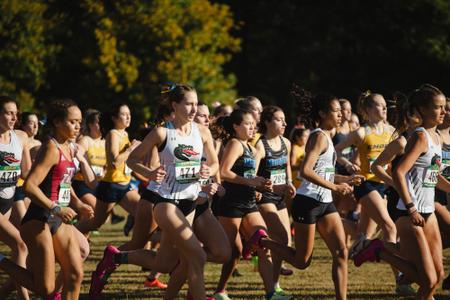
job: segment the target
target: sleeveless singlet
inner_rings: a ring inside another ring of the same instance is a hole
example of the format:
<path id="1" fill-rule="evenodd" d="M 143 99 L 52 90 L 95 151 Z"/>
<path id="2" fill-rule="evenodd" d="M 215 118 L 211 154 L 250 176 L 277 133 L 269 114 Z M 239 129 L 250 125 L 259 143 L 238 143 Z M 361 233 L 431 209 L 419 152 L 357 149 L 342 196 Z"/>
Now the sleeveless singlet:
<path id="1" fill-rule="evenodd" d="M 415 130 L 417 132 L 424 132 L 428 142 L 428 151 L 420 156 L 409 171 L 406 176 L 408 191 L 415 206 L 419 213 L 432 213 L 435 209 L 434 203 L 435 195 L 435 189 L 438 179 L 438 175 L 440 171 L 442 151 L 440 144 L 435 145 L 429 133 L 424 128 L 420 127 Z M 401 198 L 400 198 L 396 207 L 401 210 L 406 210 L 405 206 Z"/>
<path id="2" fill-rule="evenodd" d="M 191 130 L 189 135 L 185 136 L 179 136 L 171 121 L 166 124 L 166 131 L 167 135 L 165 145 L 163 150 L 159 152 L 161 165 L 165 165 L 166 175 L 157 192 L 162 198 L 180 200 L 190 200 L 194 201 L 197 198 L 200 191 L 200 185 L 199 181 L 200 177 L 201 158 L 203 151 L 203 141 L 197 124 L 191 121 Z"/>
<path id="3" fill-rule="evenodd" d="M 123 182 L 128 183 L 131 181 L 131 170 L 126 164 L 126 162 L 121 163 L 116 167 L 113 166 L 112 163 L 108 162 L 108 156 L 106 156 L 106 171 L 104 176 L 101 181 L 113 183 L 119 183 Z M 128 135 L 125 131 L 121 136 L 119 147 L 119 154 L 125 152 L 127 148 L 129 148 L 131 144 L 129 140 Z"/>
<path id="4" fill-rule="evenodd" d="M 87 150 L 87 157 L 89 164 L 97 178 L 97 179 L 101 179 L 105 172 L 104 172 L 106 165 L 106 158 L 105 139 L 99 139 L 95 140 L 89 137 L 90 141 L 89 143 L 89 147 Z M 78 172 L 74 179 L 76 180 L 83 181 L 84 179 L 82 173 Z"/>
<path id="5" fill-rule="evenodd" d="M 47 175 L 42 182 L 39 187 L 43 192 L 52 202 L 56 202 L 60 206 L 65 207 L 69 205 L 70 201 L 70 192 L 71 182 L 76 170 L 76 167 L 72 156 L 71 159 L 66 157 L 60 148 L 59 144 L 54 141 L 57 145 L 59 153 L 59 160 L 57 164 L 52 167 Z"/>
<path id="6" fill-rule="evenodd" d="M 319 128 L 312 130 L 310 136 L 310 138 L 313 134 L 317 133 L 317 134 L 321 133 L 325 135 L 328 142 L 328 146 L 325 152 L 319 155 L 317 160 L 312 170 L 321 177 L 326 180 L 333 183 L 334 182 L 335 168 L 336 158 L 336 154 L 331 138 L 324 132 Z M 324 203 L 328 203 L 332 202 L 332 194 L 331 190 L 315 184 L 305 179 L 303 179 L 301 186 L 297 190 L 297 194 L 306 196 L 314 199 L 319 202 Z"/>
<path id="7" fill-rule="evenodd" d="M 255 199 L 255 187 L 224 181 L 223 186 L 226 191 L 225 197 L 220 201 L 225 201 L 233 206 L 243 208 L 249 207 L 254 205 Z M 256 163 L 255 158 L 249 145 L 245 145 L 241 142 L 240 142 L 244 150 L 242 155 L 236 160 L 231 169 L 236 175 L 247 178 L 254 178 L 256 174 Z"/>
<path id="8" fill-rule="evenodd" d="M 0 144 L 0 199 L 11 199 L 14 195 L 16 186 L 21 174 L 21 164 L 23 149 L 21 142 L 14 130 L 10 130 L 10 143 L 6 145 L 4 144 Z"/>
<path id="9" fill-rule="evenodd" d="M 361 163 L 361 175 L 365 176 L 366 180 L 382 183 L 382 181 L 372 173 L 370 169 L 372 164 L 385 148 L 389 143 L 392 135 L 389 131 L 387 126 L 384 126 L 382 134 L 378 134 L 367 125 L 364 127 L 366 133 L 363 142 L 356 148 L 358 149 Z"/>
<path id="10" fill-rule="evenodd" d="M 264 136 L 260 139 L 264 147 L 265 151 L 265 157 L 261 159 L 257 175 L 271 180 L 274 185 L 281 185 L 286 184 L 287 174 L 288 151 L 284 141 L 280 135 L 281 147 L 278 151 L 274 151 L 269 145 L 266 138 Z M 279 200 L 283 197 L 272 192 L 263 192 L 263 197 L 276 200 Z"/>

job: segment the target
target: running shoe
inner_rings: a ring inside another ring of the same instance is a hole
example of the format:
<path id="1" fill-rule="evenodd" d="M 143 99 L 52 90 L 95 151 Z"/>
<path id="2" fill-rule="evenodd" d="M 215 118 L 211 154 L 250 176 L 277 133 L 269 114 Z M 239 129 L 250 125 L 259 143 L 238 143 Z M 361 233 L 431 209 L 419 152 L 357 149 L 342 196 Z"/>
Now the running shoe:
<path id="1" fill-rule="evenodd" d="M 443 290 L 450 290 L 450 274 L 448 277 L 443 280 L 442 287 Z"/>
<path id="2" fill-rule="evenodd" d="M 104 249 L 104 254 L 102 259 L 97 266 L 96 270 L 95 271 L 97 275 L 98 275 L 100 280 L 104 281 L 106 283 L 107 279 L 107 278 L 104 280 L 104 277 L 109 277 L 111 274 L 118 266 L 119 265 L 114 262 L 114 255 L 121 252 L 117 249 L 117 248 L 111 245 L 109 245 Z"/>
<path id="3" fill-rule="evenodd" d="M 416 292 L 414 288 L 409 284 L 397 284 L 396 287 L 395 291 L 397 295 L 402 296 L 412 296 L 416 295 Z"/>
<path id="4" fill-rule="evenodd" d="M 276 287 L 275 289 L 275 293 L 283 295 L 286 295 L 286 292 L 280 287 Z"/>
<path id="5" fill-rule="evenodd" d="M 62 295 L 61 291 L 58 291 L 51 295 L 47 296 L 44 297 L 44 300 L 62 300 Z"/>
<path id="6" fill-rule="evenodd" d="M 156 278 L 152 280 L 150 280 L 147 278 L 144 283 L 144 287 L 150 288 L 154 288 L 165 289 L 167 288 L 167 284 L 162 283 L 159 279 Z"/>
<path id="7" fill-rule="evenodd" d="M 247 260 L 251 258 L 251 252 L 256 250 L 260 248 L 259 244 L 261 239 L 261 238 L 266 237 L 268 236 L 265 230 L 261 229 L 260 229 L 256 231 L 246 243 L 243 249 L 242 253 L 242 257 Z"/>
<path id="8" fill-rule="evenodd" d="M 218 300 L 232 300 L 227 296 L 229 295 L 225 292 L 217 292 L 213 295 L 213 299 Z"/>
<path id="9" fill-rule="evenodd" d="M 236 267 L 232 273 L 232 277 L 240 277 L 244 276 Z"/>
<path id="10" fill-rule="evenodd" d="M 111 214 L 111 224 L 117 224 L 125 220 L 125 217 L 120 215 L 118 215 L 113 212 Z"/>
<path id="11" fill-rule="evenodd" d="M 283 293 L 277 293 L 275 290 L 275 292 L 270 299 L 271 300 L 291 300 L 295 298 L 292 295 L 288 295 L 284 293 L 284 290 Z"/>
<path id="12" fill-rule="evenodd" d="M 360 235 L 354 242 L 349 251 L 349 258 L 352 259 L 363 249 L 365 248 L 366 241 L 367 239 L 365 235 Z"/>
<path id="13" fill-rule="evenodd" d="M 360 267 L 363 263 L 368 261 L 372 262 L 379 261 L 378 254 L 381 249 L 383 249 L 383 243 L 382 241 L 378 239 L 373 239 L 375 240 L 371 240 L 368 244 L 367 247 L 360 251 L 354 258 L 354 263 L 356 267 Z"/>
<path id="14" fill-rule="evenodd" d="M 288 268 L 284 266 L 281 266 L 280 273 L 280 275 L 286 276 L 290 276 L 293 275 L 294 271 L 293 270 Z"/>

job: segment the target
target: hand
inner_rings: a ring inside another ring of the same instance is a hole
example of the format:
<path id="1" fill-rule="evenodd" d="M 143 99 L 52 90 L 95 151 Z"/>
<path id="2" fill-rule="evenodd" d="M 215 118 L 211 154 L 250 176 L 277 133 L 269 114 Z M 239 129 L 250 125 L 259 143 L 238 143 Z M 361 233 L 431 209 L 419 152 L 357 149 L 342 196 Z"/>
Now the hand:
<path id="1" fill-rule="evenodd" d="M 360 172 L 361 169 L 360 168 L 358 165 L 351 163 L 350 163 L 346 165 L 345 168 L 350 174 L 354 174 Z"/>
<path id="2" fill-rule="evenodd" d="M 341 184 L 336 184 L 333 190 L 335 192 L 339 194 L 344 196 L 348 194 L 352 193 L 352 188 L 346 183 L 339 183 Z"/>
<path id="3" fill-rule="evenodd" d="M 213 184 L 209 184 L 202 187 L 202 191 L 208 194 L 209 198 L 211 198 L 218 190 L 219 184 L 215 183 L 211 183 Z"/>
<path id="4" fill-rule="evenodd" d="M 141 141 L 134 139 L 131 143 L 131 144 L 127 150 L 130 152 L 132 152 L 135 148 L 141 144 Z"/>
<path id="5" fill-rule="evenodd" d="M 217 194 L 219 197 L 223 197 L 226 193 L 226 189 L 221 185 L 219 185 L 217 190 Z"/>
<path id="6" fill-rule="evenodd" d="M 271 180 L 263 177 L 259 177 L 259 176 L 251 179 L 252 181 L 252 185 L 256 187 L 258 190 L 267 191 L 272 191 L 273 184 Z"/>
<path id="7" fill-rule="evenodd" d="M 86 161 L 85 155 L 86 151 L 83 146 L 76 144 L 75 143 L 74 154 L 76 159 L 81 163 Z"/>
<path id="8" fill-rule="evenodd" d="M 259 202 L 262 198 L 262 193 L 261 193 L 257 191 L 256 192 L 255 196 L 256 202 Z"/>
<path id="9" fill-rule="evenodd" d="M 354 175 L 349 176 L 349 178 L 347 182 L 350 186 L 351 185 L 355 186 L 353 185 L 359 186 L 364 180 L 365 182 L 365 177 L 362 175 L 356 174 L 352 174 Z"/>
<path id="10" fill-rule="evenodd" d="M 200 177 L 204 179 L 208 179 L 211 175 L 211 169 L 206 163 L 202 162 L 200 170 Z"/>
<path id="11" fill-rule="evenodd" d="M 80 216 L 82 216 L 86 218 L 86 219 L 90 219 L 94 217 L 94 212 L 93 208 L 89 205 L 85 204 L 82 204 L 78 209 Z"/>
<path id="12" fill-rule="evenodd" d="M 57 215 L 61 218 L 64 223 L 69 224 L 77 215 L 73 209 L 69 207 L 62 207 L 60 212 Z"/>
<path id="13" fill-rule="evenodd" d="M 296 190 L 295 186 L 291 183 L 288 183 L 287 186 L 286 192 L 285 197 L 286 195 L 289 199 L 293 199 L 294 198 L 296 194 Z"/>
<path id="14" fill-rule="evenodd" d="M 425 221 L 421 214 L 416 210 L 410 214 L 411 222 L 414 224 L 412 225 L 423 227 L 425 222 Z"/>
<path id="15" fill-rule="evenodd" d="M 149 179 L 149 181 L 154 181 L 160 183 L 163 181 L 166 174 L 163 164 L 156 169 L 150 172 L 148 177 Z"/>

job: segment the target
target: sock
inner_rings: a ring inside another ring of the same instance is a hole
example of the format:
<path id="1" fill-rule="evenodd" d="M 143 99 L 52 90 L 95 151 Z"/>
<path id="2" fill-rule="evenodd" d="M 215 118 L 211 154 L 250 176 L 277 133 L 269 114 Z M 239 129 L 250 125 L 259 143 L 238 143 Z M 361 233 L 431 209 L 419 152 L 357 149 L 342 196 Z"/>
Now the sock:
<path id="1" fill-rule="evenodd" d="M 114 254 L 114 262 L 117 264 L 127 264 L 128 262 L 128 253 L 126 252 L 122 252 Z"/>
<path id="2" fill-rule="evenodd" d="M 271 299 L 272 297 L 275 293 L 275 291 L 270 292 L 266 293 L 265 298 L 267 299 Z"/>
<path id="3" fill-rule="evenodd" d="M 280 285 L 279 282 L 276 282 L 274 285 L 275 290 L 278 289 L 280 289 Z"/>

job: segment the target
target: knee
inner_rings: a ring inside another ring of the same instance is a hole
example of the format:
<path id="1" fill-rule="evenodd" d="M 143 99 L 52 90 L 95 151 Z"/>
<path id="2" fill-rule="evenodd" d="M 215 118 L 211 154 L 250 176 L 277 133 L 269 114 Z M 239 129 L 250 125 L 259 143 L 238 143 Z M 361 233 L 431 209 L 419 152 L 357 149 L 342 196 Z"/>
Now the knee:
<path id="1" fill-rule="evenodd" d="M 69 273 L 67 279 L 68 282 L 74 285 L 76 285 L 81 284 L 81 283 L 83 279 L 83 269 L 80 265 L 80 267 L 73 268 Z"/>
<path id="2" fill-rule="evenodd" d="M 428 289 L 426 290 L 431 290 L 435 288 L 439 282 L 438 279 L 437 274 L 430 274 L 430 275 L 426 277 L 421 286 L 423 288 Z"/>
<path id="3" fill-rule="evenodd" d="M 27 247 L 25 243 L 21 240 L 19 241 L 18 241 L 16 245 L 17 249 L 16 249 L 18 254 L 25 254 L 26 256 L 28 249 L 27 251 Z"/>
<path id="4" fill-rule="evenodd" d="M 308 257 L 310 258 L 304 257 L 305 258 L 295 260 L 293 266 L 301 270 L 307 269 L 310 265 L 312 260 L 312 256 Z"/>
<path id="5" fill-rule="evenodd" d="M 345 246 L 344 248 L 337 249 L 333 255 L 333 259 L 334 259 L 341 262 L 347 263 L 348 259 L 348 250 Z"/>

